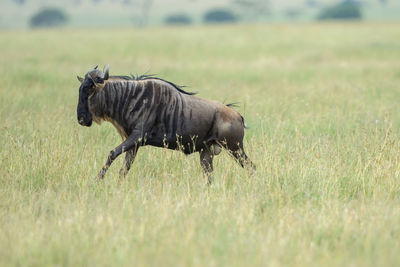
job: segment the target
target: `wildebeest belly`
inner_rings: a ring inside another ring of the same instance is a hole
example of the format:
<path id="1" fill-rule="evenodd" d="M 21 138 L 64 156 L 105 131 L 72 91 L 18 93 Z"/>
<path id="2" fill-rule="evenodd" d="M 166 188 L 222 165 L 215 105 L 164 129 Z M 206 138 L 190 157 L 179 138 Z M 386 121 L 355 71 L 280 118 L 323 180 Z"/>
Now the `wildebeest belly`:
<path id="1" fill-rule="evenodd" d="M 166 138 L 162 139 L 158 138 L 151 138 L 145 141 L 145 145 L 149 145 L 153 146 L 166 148 L 174 150 L 178 150 L 181 151 L 186 154 L 190 154 L 205 148 L 205 144 L 195 136 L 191 136 L 185 135 L 187 136 L 177 136 L 176 138 L 172 138 L 167 140 Z"/>

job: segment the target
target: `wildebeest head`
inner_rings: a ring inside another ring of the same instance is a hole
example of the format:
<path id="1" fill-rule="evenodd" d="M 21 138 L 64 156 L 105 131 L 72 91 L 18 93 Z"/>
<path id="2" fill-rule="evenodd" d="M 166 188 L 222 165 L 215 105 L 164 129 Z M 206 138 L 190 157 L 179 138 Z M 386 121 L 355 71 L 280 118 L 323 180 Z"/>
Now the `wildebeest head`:
<path id="1" fill-rule="evenodd" d="M 97 66 L 86 74 L 84 78 L 77 76 L 78 80 L 82 83 L 79 89 L 79 97 L 77 109 L 77 118 L 80 125 L 90 127 L 92 123 L 92 115 L 89 110 L 89 104 L 88 106 L 89 98 L 92 96 L 99 90 L 103 89 L 105 84 L 105 80 L 108 80 L 109 76 L 109 64 L 104 72 L 97 69 Z"/>

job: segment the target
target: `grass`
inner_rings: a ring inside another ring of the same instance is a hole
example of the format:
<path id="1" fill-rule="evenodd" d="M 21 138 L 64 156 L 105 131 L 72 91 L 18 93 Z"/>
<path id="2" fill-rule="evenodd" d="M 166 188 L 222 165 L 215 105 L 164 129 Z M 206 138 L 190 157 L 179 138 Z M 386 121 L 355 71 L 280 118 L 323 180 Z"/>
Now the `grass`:
<path id="1" fill-rule="evenodd" d="M 399 24 L 348 24 L 272 25 L 177 28 L 28 31 L 0 31 L 0 74 L 0 114 L 2 119 L 0 138 L 0 265 L 45 266 L 51 265 L 128 266 L 249 266 L 291 266 L 394 266 L 400 264 L 400 181 L 400 105 Z M 110 124 L 85 128 L 78 125 L 76 115 L 79 83 L 74 76 L 85 74 L 91 67 L 108 64 L 112 75 L 150 72 L 200 92 L 198 96 L 228 102 L 241 101 L 240 110 L 250 128 L 246 133 L 245 149 L 258 168 L 252 178 L 224 152 L 215 159 L 215 183 L 207 188 L 199 164 L 198 155 L 186 156 L 177 152 L 149 147 L 142 148 L 127 178 L 120 182 L 118 175 L 122 157 L 112 165 L 103 183 L 95 183 L 94 179 L 110 150 L 119 144 L 120 137 Z"/>

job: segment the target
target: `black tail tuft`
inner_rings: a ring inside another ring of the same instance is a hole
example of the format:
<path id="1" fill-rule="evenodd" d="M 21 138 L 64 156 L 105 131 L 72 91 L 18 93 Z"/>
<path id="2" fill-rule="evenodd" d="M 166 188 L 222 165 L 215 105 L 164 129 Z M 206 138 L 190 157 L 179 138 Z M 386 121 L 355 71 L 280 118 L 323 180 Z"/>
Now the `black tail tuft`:
<path id="1" fill-rule="evenodd" d="M 239 103 L 237 102 L 232 103 L 226 104 L 227 108 L 228 107 L 236 108 L 239 107 Z"/>

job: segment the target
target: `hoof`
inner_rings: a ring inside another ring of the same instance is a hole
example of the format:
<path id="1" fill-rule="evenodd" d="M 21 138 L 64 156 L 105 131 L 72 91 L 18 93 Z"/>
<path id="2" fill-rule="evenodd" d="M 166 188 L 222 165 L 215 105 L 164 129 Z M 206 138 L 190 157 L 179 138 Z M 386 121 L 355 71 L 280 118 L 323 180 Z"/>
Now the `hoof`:
<path id="1" fill-rule="evenodd" d="M 126 174 L 127 176 L 128 170 L 127 172 L 125 168 L 121 168 L 119 172 L 119 178 L 125 178 Z"/>
<path id="2" fill-rule="evenodd" d="M 104 169 L 102 169 L 97 176 L 98 181 L 99 180 L 103 180 L 106 172 Z"/>

